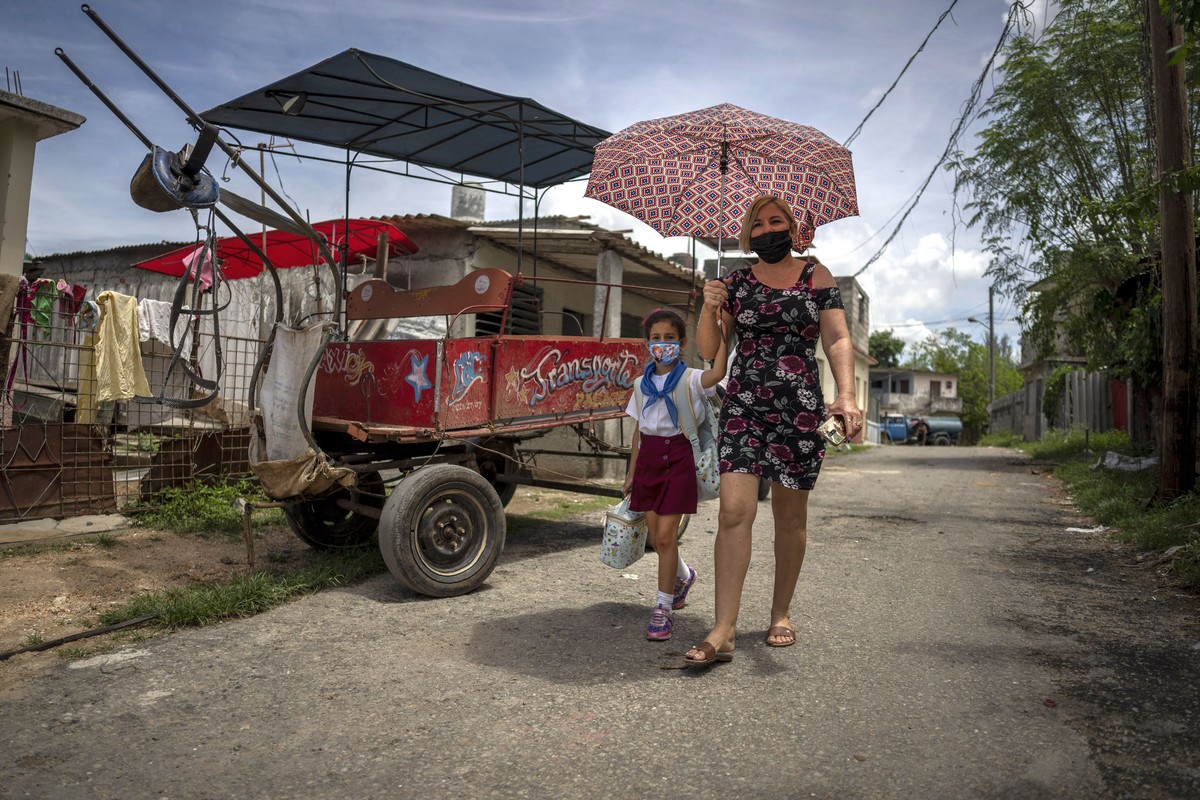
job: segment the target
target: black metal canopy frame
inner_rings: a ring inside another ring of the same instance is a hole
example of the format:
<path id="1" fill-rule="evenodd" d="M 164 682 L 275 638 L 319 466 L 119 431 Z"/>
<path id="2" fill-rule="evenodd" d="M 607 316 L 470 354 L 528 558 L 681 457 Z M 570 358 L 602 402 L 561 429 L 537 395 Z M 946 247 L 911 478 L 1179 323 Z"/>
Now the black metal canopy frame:
<path id="1" fill-rule="evenodd" d="M 360 161 L 364 154 L 429 169 L 433 176 L 403 172 L 398 174 L 452 184 L 466 184 L 469 175 L 517 187 L 519 242 L 524 236 L 524 199 L 534 200 L 534 246 L 536 255 L 538 192 L 590 173 L 596 144 L 610 135 L 608 131 L 579 122 L 528 98 L 509 95 L 467 84 L 391 58 L 353 48 L 199 114 L 209 124 L 302 141 L 345 150 L 345 215 L 349 218 L 350 177 L 354 167 L 394 173 Z M 517 269 L 520 273 L 524 247 L 518 248 Z M 457 178 L 438 174 L 438 170 L 457 173 Z"/>
<path id="2" fill-rule="evenodd" d="M 400 61 L 355 49 L 349 49 L 310 67 L 199 114 L 212 124 L 290 138 L 537 189 L 557 185 L 590 172 L 595 144 L 611 134 L 553 111 L 531 99 L 503 94 L 463 83 Z"/>

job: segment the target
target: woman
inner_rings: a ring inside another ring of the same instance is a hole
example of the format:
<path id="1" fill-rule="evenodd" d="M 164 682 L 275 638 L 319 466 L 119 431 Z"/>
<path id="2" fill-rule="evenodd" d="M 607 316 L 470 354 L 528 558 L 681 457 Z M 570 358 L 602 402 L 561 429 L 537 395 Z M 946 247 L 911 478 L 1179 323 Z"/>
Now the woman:
<path id="1" fill-rule="evenodd" d="M 704 286 L 704 303 L 697 325 L 697 348 L 702 357 L 714 356 L 723 337 L 738 333 L 720 425 L 720 470 L 722 474 L 718 531 L 715 546 L 715 624 L 702 643 L 687 652 L 686 661 L 702 664 L 732 660 L 743 585 L 750 559 L 752 525 L 756 516 L 759 480 L 770 480 L 775 531 L 775 576 L 767 644 L 774 647 L 788 647 L 797 641 L 789 610 L 806 550 L 808 496 L 815 483 L 825 452 L 817 429 L 827 413 L 841 417 L 848 438 L 862 429 L 863 415 L 855 402 L 853 349 L 838 288 L 829 270 L 814 260 L 793 257 L 792 249 L 811 242 L 811 229 L 800 229 L 786 202 L 765 194 L 755 201 L 744 216 L 739 238 L 744 252 L 754 251 L 760 261 Z M 837 398 L 825 409 L 815 352 L 818 333 L 837 386 Z"/>

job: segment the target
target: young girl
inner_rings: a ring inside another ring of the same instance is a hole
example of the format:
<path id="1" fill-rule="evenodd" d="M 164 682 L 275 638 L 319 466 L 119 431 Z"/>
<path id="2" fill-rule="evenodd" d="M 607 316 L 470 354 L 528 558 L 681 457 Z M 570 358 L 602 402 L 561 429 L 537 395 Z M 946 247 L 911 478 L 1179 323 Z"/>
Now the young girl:
<path id="1" fill-rule="evenodd" d="M 683 607 L 697 572 L 685 563 L 678 549 L 677 533 L 683 514 L 695 513 L 697 506 L 697 479 L 692 445 L 682 430 L 679 415 L 693 413 L 698 426 L 703 425 L 709 406 L 703 395 L 713 395 L 726 370 L 726 349 L 723 342 L 709 370 L 688 369 L 680 357 L 680 350 L 686 342 L 684 318 L 673 309 L 658 308 L 642 320 L 651 358 L 640 381 L 642 404 L 638 407 L 639 392 L 633 393 L 625 412 L 637 422 L 632 441 L 629 469 L 624 482 L 624 493 L 631 494 L 630 511 L 646 513 L 649 539 L 658 556 L 658 590 L 646 637 L 651 640 L 668 640 L 673 632 L 673 610 Z M 676 397 L 687 398 L 689 385 L 692 409 L 677 407 Z"/>

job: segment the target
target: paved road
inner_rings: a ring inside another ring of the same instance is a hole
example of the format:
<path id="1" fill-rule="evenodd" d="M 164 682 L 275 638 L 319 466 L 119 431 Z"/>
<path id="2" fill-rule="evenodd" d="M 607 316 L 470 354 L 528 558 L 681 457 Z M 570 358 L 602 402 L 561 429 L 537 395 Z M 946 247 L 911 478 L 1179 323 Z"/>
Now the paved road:
<path id="1" fill-rule="evenodd" d="M 330 591 L 249 620 L 180 633 L 101 657 L 62 665 L 0 701 L 0 797 L 208 798 L 715 797 L 764 798 L 1159 798 L 1200 796 L 1200 653 L 1195 598 L 1180 597 L 1100 535 L 1066 530 L 1090 525 L 1076 516 L 1051 482 L 1014 451 L 889 447 L 831 460 L 813 497 L 809 555 L 794 608 L 800 643 L 788 649 L 765 648 L 771 542 L 769 504 L 762 504 L 736 659 L 706 670 L 678 669 L 683 650 L 705 632 L 710 618 L 713 509 L 694 518 L 684 545 L 702 575 L 669 643 L 649 643 L 642 636 L 653 589 L 653 556 L 623 574 L 596 561 L 600 517 L 516 530 L 490 584 L 470 596 L 436 601 L 409 595 L 384 576 L 345 590 Z"/>

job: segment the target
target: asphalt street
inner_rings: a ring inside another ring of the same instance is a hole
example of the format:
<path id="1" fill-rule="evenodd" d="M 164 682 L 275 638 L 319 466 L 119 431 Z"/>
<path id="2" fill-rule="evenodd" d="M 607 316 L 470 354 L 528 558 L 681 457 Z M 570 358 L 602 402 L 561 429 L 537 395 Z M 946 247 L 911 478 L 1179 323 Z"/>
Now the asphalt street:
<path id="1" fill-rule="evenodd" d="M 1076 512 L 1044 471 L 1013 450 L 895 447 L 836 457 L 828 462 L 810 502 L 810 546 L 793 611 L 799 642 L 792 648 L 765 647 L 772 565 L 770 500 L 761 504 L 734 661 L 683 670 L 682 654 L 704 634 L 711 620 L 715 502 L 692 519 L 682 547 L 701 575 L 668 643 L 648 642 L 643 635 L 654 590 L 654 554 L 621 572 L 597 561 L 601 512 L 563 523 L 513 526 L 504 557 L 484 588 L 466 597 L 433 600 L 409 594 L 386 575 L 344 590 L 328 591 L 250 619 L 174 634 L 86 660 L 64 661 L 0 701 L 0 798 L 476 798 L 677 797 L 799 798 L 1179 798 L 1200 796 L 1200 636 L 1194 596 L 1185 596 Z"/>

